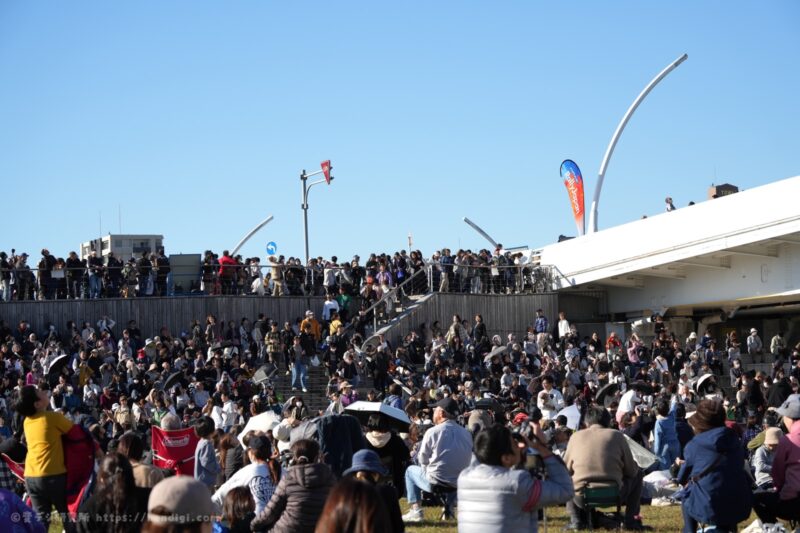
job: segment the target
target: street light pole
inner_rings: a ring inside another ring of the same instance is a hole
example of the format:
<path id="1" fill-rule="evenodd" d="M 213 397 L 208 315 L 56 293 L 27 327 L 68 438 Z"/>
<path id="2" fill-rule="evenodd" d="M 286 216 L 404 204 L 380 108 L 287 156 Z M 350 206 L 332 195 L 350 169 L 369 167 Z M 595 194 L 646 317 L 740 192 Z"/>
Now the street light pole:
<path id="1" fill-rule="evenodd" d="M 618 140 L 632 115 L 643 100 L 657 84 L 673 70 L 688 58 L 688 54 L 684 54 L 671 63 L 654 78 L 637 97 L 631 105 L 623 117 L 612 137 L 602 161 L 598 176 L 598 180 L 596 184 L 591 207 L 588 232 L 592 233 L 597 231 L 598 204 L 605 173 L 610 159 L 612 155 Z"/>
<path id="2" fill-rule="evenodd" d="M 304 213 L 304 234 L 305 256 L 305 263 L 307 266 L 309 259 L 309 248 L 308 225 L 308 195 L 311 188 L 316 185 L 323 183 L 329 183 L 334 179 L 333 176 L 328 177 L 309 183 L 307 182 L 308 178 L 314 176 L 325 173 L 329 174 L 331 168 L 328 161 L 328 167 L 327 172 L 324 166 L 322 170 L 307 174 L 305 168 L 301 173 L 300 177 L 302 185 L 302 198 L 303 202 L 301 206 Z"/>

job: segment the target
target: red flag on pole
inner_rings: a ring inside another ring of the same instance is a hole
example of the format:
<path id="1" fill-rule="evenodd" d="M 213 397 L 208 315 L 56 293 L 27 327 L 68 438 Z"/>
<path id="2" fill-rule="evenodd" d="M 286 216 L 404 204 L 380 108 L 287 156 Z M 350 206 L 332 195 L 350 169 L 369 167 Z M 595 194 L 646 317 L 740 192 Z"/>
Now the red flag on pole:
<path id="1" fill-rule="evenodd" d="M 331 166 L 331 162 L 330 160 L 326 160 L 321 163 L 321 167 L 327 184 L 330 184 L 331 178 L 331 177 L 330 173 L 332 168 Z"/>

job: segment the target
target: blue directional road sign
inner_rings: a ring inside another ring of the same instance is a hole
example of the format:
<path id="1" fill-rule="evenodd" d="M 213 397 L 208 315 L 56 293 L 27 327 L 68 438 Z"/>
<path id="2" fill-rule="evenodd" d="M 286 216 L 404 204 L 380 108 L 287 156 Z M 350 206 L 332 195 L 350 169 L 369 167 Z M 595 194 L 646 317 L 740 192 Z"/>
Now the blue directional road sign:
<path id="1" fill-rule="evenodd" d="M 277 250 L 277 245 L 274 241 L 270 241 L 272 242 L 267 243 L 266 250 L 267 255 L 272 255 L 276 254 Z"/>

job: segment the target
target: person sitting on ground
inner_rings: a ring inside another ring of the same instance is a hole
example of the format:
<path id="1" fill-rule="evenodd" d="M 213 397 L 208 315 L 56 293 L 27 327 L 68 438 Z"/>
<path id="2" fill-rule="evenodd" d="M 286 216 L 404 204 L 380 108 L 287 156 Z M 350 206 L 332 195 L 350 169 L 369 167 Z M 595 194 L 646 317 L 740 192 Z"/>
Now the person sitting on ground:
<path id="1" fill-rule="evenodd" d="M 189 476 L 176 476 L 167 478 L 156 485 L 151 492 L 147 507 L 147 519 L 142 529 L 142 533 L 212 533 L 212 521 L 215 514 L 207 487 L 201 482 Z"/>
<path id="2" fill-rule="evenodd" d="M 537 439 L 527 441 L 528 447 L 520 448 L 514 440 L 508 428 L 496 423 L 481 431 L 476 435 L 474 448 L 477 462 L 461 472 L 458 481 L 458 497 L 459 505 L 458 528 L 461 533 L 474 533 L 536 532 L 538 527 L 537 508 L 564 503 L 575 496 L 572 480 L 563 462 Z M 547 471 L 547 480 L 541 481 L 519 466 L 524 464 L 529 448 L 535 451 L 542 460 Z"/>
<path id="3" fill-rule="evenodd" d="M 368 533 L 389 531 L 391 529 L 388 519 L 388 514 L 382 499 L 373 484 L 348 477 L 343 479 L 332 489 L 322 512 L 322 516 L 315 529 L 315 533 Z"/>
<path id="4" fill-rule="evenodd" d="M 776 449 L 783 434 L 779 428 L 775 427 L 767 428 L 763 444 L 757 448 L 753 456 L 752 465 L 754 470 L 755 484 L 758 491 L 768 490 L 773 488 L 772 467 Z"/>
<path id="5" fill-rule="evenodd" d="M 459 408 L 457 402 L 449 396 L 434 404 L 433 422 L 435 426 L 425 431 L 417 456 L 418 465 L 410 465 L 405 472 L 406 495 L 411 509 L 402 517 L 405 522 L 418 522 L 423 520 L 423 512 L 420 505 L 421 491 L 431 492 L 433 484 L 456 487 L 459 474 L 469 465 L 472 455 L 472 437 L 469 431 L 458 424 L 456 419 L 459 414 Z"/>
<path id="6" fill-rule="evenodd" d="M 136 487 L 150 489 L 164 479 L 163 471 L 151 465 L 142 463 L 141 461 L 144 454 L 144 444 L 142 439 L 136 432 L 128 431 L 118 440 L 117 452 L 123 455 L 129 460 L 133 470 L 134 479 Z"/>
<path id="7" fill-rule="evenodd" d="M 393 486 L 380 482 L 391 473 L 384 467 L 377 453 L 368 449 L 363 449 L 358 451 L 353 455 L 351 467 L 343 472 L 343 477 L 350 476 L 357 480 L 365 482 L 375 487 L 384 504 L 388 514 L 389 530 L 393 533 L 403 533 L 405 529 L 398 501 L 398 494 Z M 318 532 L 322 522 L 317 527 Z"/>
<path id="8" fill-rule="evenodd" d="M 97 478 L 97 484 L 92 495 L 80 505 L 79 518 L 76 524 L 79 533 L 94 533 L 104 531 L 111 533 L 134 533 L 141 529 L 149 495 L 147 490 L 137 490 L 131 465 L 125 456 L 117 452 L 107 454 L 101 462 Z"/>
<path id="9" fill-rule="evenodd" d="M 771 471 L 774 485 L 776 491 L 756 494 L 754 506 L 755 512 L 764 523 L 775 523 L 778 518 L 786 518 L 798 520 L 800 515 L 800 394 L 792 394 L 776 412 L 783 417 L 783 425 L 790 431 L 780 438 L 776 448 Z"/>
<path id="10" fill-rule="evenodd" d="M 684 452 L 685 458 L 677 477 L 679 483 L 690 487 L 683 501 L 684 533 L 695 533 L 699 523 L 715 526 L 718 532 L 735 532 L 737 523 L 748 518 L 751 510 L 750 482 L 743 468 L 744 452 L 737 434 L 725 425 L 726 417 L 722 402 L 712 399 L 704 399 L 698 403 L 696 413 L 689 419 L 696 436 L 688 443 Z"/>
<path id="11" fill-rule="evenodd" d="M 576 530 L 585 528 L 587 515 L 584 507 L 582 493 L 584 487 L 594 482 L 603 482 L 616 485 L 619 489 L 621 501 L 625 504 L 625 529 L 638 530 L 644 529 L 639 516 L 641 495 L 643 484 L 643 473 L 634 460 L 629 446 L 622 433 L 609 428 L 611 417 L 608 411 L 598 406 L 590 406 L 584 415 L 584 423 L 585 429 L 575 432 L 570 439 L 564 458 L 575 488 L 575 497 L 566 503 L 571 518 L 568 530 Z"/>
<path id="12" fill-rule="evenodd" d="M 266 508 L 254 518 L 250 525 L 253 531 L 271 531 L 277 533 L 312 533 L 320 517 L 327 497 L 335 481 L 334 475 L 328 465 L 319 461 L 320 446 L 315 440 L 301 439 L 291 445 L 292 458 L 290 468 L 280 481 Z"/>
<path id="13" fill-rule="evenodd" d="M 365 435 L 368 448 L 376 452 L 382 462 L 388 469 L 390 479 L 395 487 L 403 487 L 405 470 L 410 457 L 409 451 L 402 438 L 391 430 L 385 416 L 374 414 L 368 418 Z"/>
<path id="14" fill-rule="evenodd" d="M 212 501 L 219 507 L 223 507 L 227 493 L 236 487 L 246 487 L 250 490 L 254 503 L 254 511 L 256 515 L 264 509 L 271 498 L 280 479 L 280 467 L 270 461 L 272 454 L 272 447 L 268 439 L 262 436 L 251 436 L 247 442 L 247 455 L 249 459 L 249 464 L 235 472 L 212 496 Z"/>
<path id="15" fill-rule="evenodd" d="M 213 533 L 250 533 L 250 523 L 254 516 L 255 503 L 249 487 L 245 486 L 238 486 L 229 490 L 225 496 L 222 511 L 222 521 L 213 523 Z"/>

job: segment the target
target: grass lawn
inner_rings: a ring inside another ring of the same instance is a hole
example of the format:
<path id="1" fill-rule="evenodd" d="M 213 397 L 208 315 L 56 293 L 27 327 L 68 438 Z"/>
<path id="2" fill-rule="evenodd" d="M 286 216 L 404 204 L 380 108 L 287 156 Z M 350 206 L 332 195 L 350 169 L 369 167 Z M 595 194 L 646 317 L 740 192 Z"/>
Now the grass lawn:
<path id="1" fill-rule="evenodd" d="M 649 506 L 642 506 L 642 513 L 644 524 L 653 527 L 655 532 L 671 533 L 680 532 L 683 524 L 680 506 L 658 507 Z M 425 507 L 424 512 L 425 520 L 419 524 L 409 525 L 406 530 L 411 533 L 448 533 L 457 531 L 456 521 L 443 522 L 439 520 L 440 507 Z M 547 508 L 546 512 L 547 522 L 547 532 L 560 532 L 569 521 L 565 506 Z M 756 518 L 754 513 L 748 520 L 740 524 L 741 529 L 745 527 Z M 403 513 L 408 509 L 404 499 L 400 503 Z M 539 522 L 539 531 L 544 533 L 545 529 L 544 524 Z"/>
<path id="2" fill-rule="evenodd" d="M 653 527 L 655 532 L 664 533 L 674 533 L 680 531 L 682 527 L 681 507 L 677 506 L 661 507 L 642 506 L 642 513 L 645 525 Z M 455 520 L 443 522 L 438 519 L 441 509 L 438 507 L 424 507 L 425 520 L 419 524 L 409 525 L 406 530 L 410 533 L 455 533 L 457 529 Z M 565 506 L 548 508 L 546 513 L 547 521 L 547 531 L 558 532 L 567 524 L 568 520 Z M 62 529 L 60 521 L 55 521 L 50 525 L 49 533 L 60 533 Z M 753 513 L 748 520 L 740 524 L 741 529 L 745 527 L 756 518 Z M 404 498 L 401 502 L 402 512 L 407 512 L 407 505 Z M 540 522 L 539 527 L 540 533 L 545 531 L 544 524 Z"/>

